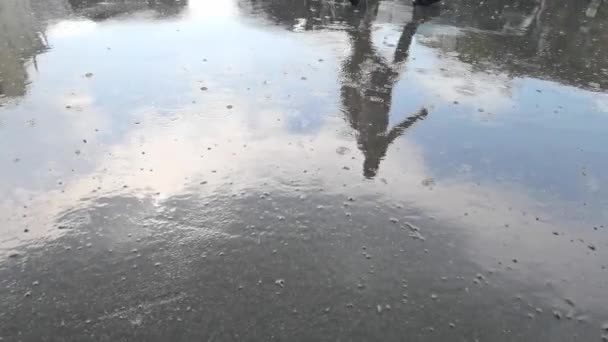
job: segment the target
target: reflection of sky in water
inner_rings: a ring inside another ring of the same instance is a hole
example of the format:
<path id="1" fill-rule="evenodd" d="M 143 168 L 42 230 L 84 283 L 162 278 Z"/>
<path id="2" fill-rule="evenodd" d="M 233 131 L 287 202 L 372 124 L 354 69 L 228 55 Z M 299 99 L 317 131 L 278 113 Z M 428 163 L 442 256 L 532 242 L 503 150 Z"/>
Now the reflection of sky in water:
<path id="1" fill-rule="evenodd" d="M 422 106 L 432 106 L 429 117 L 407 136 L 422 145 L 432 173 L 438 178 L 465 177 L 481 181 L 513 182 L 527 187 L 533 192 L 543 192 L 562 197 L 570 201 L 599 201 L 594 208 L 599 209 L 604 205 L 605 191 L 601 185 L 608 180 L 602 170 L 608 166 L 604 150 L 608 137 L 605 133 L 608 118 L 597 104 L 602 95 L 552 82 L 529 78 L 512 79 L 504 75 L 472 71 L 470 67 L 452 58 L 438 59 L 435 50 L 415 44 L 410 51 L 412 59 L 400 82 L 394 87 L 391 111 L 391 125 L 395 125 Z M 470 91 L 460 91 L 464 83 L 467 87 Z"/>
<path id="2" fill-rule="evenodd" d="M 324 46 L 315 48 L 308 39 L 294 40 L 276 33 L 250 29 L 234 21 L 214 22 L 210 31 L 209 23 L 193 20 L 183 22 L 111 21 L 90 25 L 83 21 L 59 23 L 59 29 L 50 28 L 48 38 L 52 50 L 38 57 L 38 71 L 30 70 L 34 79 L 28 96 L 24 102 L 11 110 L 12 115 L 6 119 L 18 129 L 7 130 L 3 137 L 6 154 L 20 159 L 22 168 L 15 173 L 5 174 L 5 191 L 17 185 L 34 189 L 45 182 L 30 172 L 42 173 L 51 166 L 58 173 L 65 173 L 76 166 L 82 172 L 93 165 L 94 152 L 83 158 L 74 158 L 74 152 L 88 146 L 82 146 L 81 139 L 87 139 L 94 143 L 119 144 L 148 110 L 161 117 L 175 117 L 193 115 L 211 118 L 230 114 L 224 108 L 236 99 L 252 109 L 278 103 L 282 106 L 275 114 L 283 117 L 285 128 L 294 133 L 312 132 L 319 129 L 324 116 L 337 112 L 328 94 L 335 92 L 336 84 L 335 77 L 329 70 L 335 69 L 335 61 L 318 62 L 319 57 L 329 55 Z M 247 119 L 250 129 L 256 129 L 259 114 L 252 110 Z M 15 149 L 10 141 L 18 141 L 28 136 L 29 144 Z M 289 51 L 291 59 L 266 48 L 272 46 L 281 51 Z M 33 127 L 24 127 L 27 120 L 37 123 Z M 154 30 L 154 39 L 149 39 L 148 33 Z M 82 32 L 75 28 L 81 25 L 87 29 Z M 41 134 L 42 129 L 57 134 Z M 83 76 L 89 72 L 94 74 L 90 79 Z M 67 35 L 65 27 L 72 27 Z"/>
<path id="3" fill-rule="evenodd" d="M 136 16 L 93 23 L 71 19 L 50 27 L 46 35 L 51 49 L 37 58 L 37 68 L 29 67 L 31 84 L 27 97 L 0 110 L 0 147 L 3 169 L 1 213 L 9 224 L 3 232 L 2 247 L 10 249 L 38 238 L 51 240 L 49 231 L 60 212 L 94 209 L 89 199 L 118 197 L 122 194 L 144 197 L 159 192 L 158 202 L 170 197 L 194 198 L 192 212 L 198 214 L 217 193 L 271 189 L 291 194 L 294 189 L 347 198 L 353 193 L 360 197 L 356 202 L 374 215 L 377 208 L 405 208 L 418 212 L 426 235 L 442 234 L 441 226 L 467 241 L 457 247 L 478 264 L 495 267 L 497 261 L 520 257 L 518 275 L 526 281 L 543 283 L 545 273 L 551 278 L 593 279 L 594 283 L 561 283 L 555 287 L 573 292 L 584 308 L 605 305 L 590 298 L 602 292 L 600 260 L 606 256 L 605 239 L 588 229 L 605 219 L 605 153 L 606 101 L 603 95 L 531 78 L 515 78 L 461 62 L 456 55 L 426 46 L 423 40 L 437 27 L 425 23 L 411 45 L 409 59 L 392 91 L 388 130 L 424 106 L 430 111 L 427 118 L 414 124 L 392 143 L 374 181 L 362 177 L 363 156 L 354 139 L 366 129 L 351 129 L 359 123 L 374 124 L 374 114 L 383 122 L 384 113 L 365 113 L 371 116 L 354 124 L 342 115 L 349 104 L 340 97 L 343 62 L 350 54 L 346 32 L 297 32 L 239 22 L 228 2 L 214 4 L 217 17 L 208 16 L 208 9 L 194 1 L 189 13 L 178 19 L 155 21 Z M 402 27 L 393 23 L 374 25 L 374 51 L 390 62 Z M 107 236 L 104 245 L 120 244 L 124 236 Z M 603 247 L 590 255 L 586 240 Z M 388 217 L 371 217 L 378 226 L 388 224 Z M 311 208 L 295 208 L 314 220 Z M 564 235 L 553 239 L 552 230 Z M 23 235 L 24 225 L 32 231 Z M 122 214 L 131 215 L 129 207 Z"/>
<path id="4" fill-rule="evenodd" d="M 151 21 L 144 19 L 114 20 L 93 24 L 87 21 L 63 21 L 49 28 L 47 38 L 52 49 L 37 59 L 38 71 L 30 70 L 33 80 L 29 95 L 23 103 L 14 109 L 8 120 L 36 122 L 36 126 L 7 131 L 3 138 L 8 142 L 28 135 L 30 144 L 17 150 L 26 170 L 39 173 L 48 168 L 91 168 L 95 162 L 89 158 L 71 158 L 70 153 L 80 149 L 79 142 L 99 128 L 96 143 L 119 144 L 148 110 L 171 119 L 191 115 L 212 118 L 234 99 L 250 107 L 264 107 L 272 103 L 275 116 L 288 132 L 312 134 L 320 129 L 326 117 L 338 114 L 338 104 L 333 97 L 339 87 L 336 72 L 340 65 L 332 45 L 317 43 L 325 38 L 317 33 L 283 34 L 279 31 L 256 29 L 221 16 L 210 23 L 198 20 L 194 9 L 188 20 Z M 465 174 L 480 181 L 484 180 L 513 182 L 573 200 L 581 200 L 593 193 L 602 193 L 603 173 L 597 172 L 606 166 L 601 151 L 605 138 L 601 131 L 607 116 L 598 114 L 597 96 L 553 83 L 529 79 L 511 79 L 505 75 L 485 73 L 448 56 L 438 57 L 437 51 L 422 45 L 415 38 L 401 80 L 394 86 L 389 129 L 422 106 L 431 108 L 429 118 L 403 137 L 421 144 L 433 175 L 440 178 Z M 402 26 L 392 24 L 375 25 L 374 45 L 389 62 Z M 16 179 L 5 183 L 5 191 L 17 183 L 27 188 L 35 177 L 20 170 L 4 177 Z M 246 118 L 248 129 L 259 129 L 258 114 L 252 111 Z M 426 36 L 432 35 L 433 25 L 422 25 L 420 31 Z M 39 133 L 42 128 L 63 133 L 49 136 Z M 90 80 L 83 76 L 88 72 L 95 74 Z M 288 51 L 287 57 L 274 51 Z M 146 37 L 154 30 L 154 40 Z M 581 177 L 584 168 L 588 179 Z M 546 158 L 557 154 L 561 158 Z"/>
<path id="5" fill-rule="evenodd" d="M 47 37 L 52 50 L 38 57 L 36 71 L 30 69 L 33 79 L 29 95 L 7 120 L 24 121 L 32 119 L 38 126 L 7 131 L 4 136 L 6 143 L 24 135 L 29 136 L 29 147 L 45 146 L 46 151 L 30 151 L 19 149 L 20 158 L 29 170 L 38 172 L 46 167 L 40 162 L 57 163 L 66 157 L 66 144 L 79 150 L 78 142 L 97 128 L 101 129 L 98 142 L 109 144 L 119 143 L 144 111 L 153 110 L 158 116 L 213 115 L 235 98 L 249 106 L 263 106 L 271 102 L 279 105 L 285 129 L 293 133 L 315 133 L 323 124 L 324 117 L 338 112 L 338 105 L 332 97 L 338 90 L 336 71 L 339 61 L 326 56 L 331 53 L 314 33 L 285 35 L 278 31 L 255 29 L 230 19 L 232 6 L 222 6 L 225 15 L 207 22 L 198 20 L 196 5 L 186 20 L 151 21 L 146 19 L 114 20 L 93 24 L 87 21 L 64 21 L 48 28 Z M 596 171 L 606 167 L 601 150 L 606 138 L 602 133 L 606 116 L 598 114 L 597 96 L 555 84 L 529 79 L 511 79 L 503 75 L 486 74 L 447 56 L 438 58 L 437 52 L 414 41 L 402 78 L 394 88 L 390 117 L 391 127 L 423 106 L 432 108 L 428 119 L 406 136 L 423 145 L 434 176 L 443 177 L 465 170 L 478 179 L 490 177 L 513 182 L 580 200 L 587 193 L 601 191 L 602 174 Z M 393 23 L 375 26 L 374 35 L 375 46 L 389 61 L 402 27 Z M 21 171 L 11 177 L 22 178 L 22 186 L 32 178 Z M 50 137 L 38 133 L 44 128 L 63 133 Z M 432 35 L 433 25 L 422 25 L 420 30 L 426 36 Z M 593 181 L 578 180 L 584 167 Z M 246 119 L 253 130 L 256 126 L 256 113 Z M 52 154 L 45 158 L 28 158 L 27 154 Z M 90 80 L 82 76 L 88 72 L 95 74 Z M 70 159 L 66 165 L 83 165 Z M 317 61 L 321 55 L 327 59 L 323 64 Z M 274 51 L 289 51 L 287 57 Z M 153 40 L 147 35 L 152 29 L 154 34 Z M 203 86 L 210 88 L 205 92 L 199 90 Z M 76 107 L 65 111 L 64 105 Z M 557 154 L 562 158 L 546 158 Z M 461 105 L 451 105 L 457 99 Z"/>

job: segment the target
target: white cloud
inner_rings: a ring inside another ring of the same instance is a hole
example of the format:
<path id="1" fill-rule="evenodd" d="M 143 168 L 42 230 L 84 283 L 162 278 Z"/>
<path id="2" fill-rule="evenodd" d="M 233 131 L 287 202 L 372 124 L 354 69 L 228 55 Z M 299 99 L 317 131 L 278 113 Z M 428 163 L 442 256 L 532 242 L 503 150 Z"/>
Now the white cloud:
<path id="1" fill-rule="evenodd" d="M 56 38 L 64 38 L 77 36 L 81 36 L 89 34 L 97 28 L 97 23 L 90 20 L 63 20 L 51 25 L 47 29 L 47 35 Z"/>

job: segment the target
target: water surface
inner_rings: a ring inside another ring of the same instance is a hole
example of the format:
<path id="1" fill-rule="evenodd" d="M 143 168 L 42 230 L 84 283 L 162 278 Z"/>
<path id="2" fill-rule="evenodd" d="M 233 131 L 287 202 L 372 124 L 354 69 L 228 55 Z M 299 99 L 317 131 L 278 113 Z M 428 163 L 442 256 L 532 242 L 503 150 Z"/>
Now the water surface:
<path id="1" fill-rule="evenodd" d="M 556 0 L 552 1 L 451 0 L 430 8 L 414 8 L 405 0 L 364 1 L 356 10 L 346 2 L 277 0 L 188 1 L 4 0 L 0 7 L 0 338 L 7 341 L 404 341 L 601 341 L 608 321 L 608 174 L 608 93 L 608 5 L 597 1 Z"/>

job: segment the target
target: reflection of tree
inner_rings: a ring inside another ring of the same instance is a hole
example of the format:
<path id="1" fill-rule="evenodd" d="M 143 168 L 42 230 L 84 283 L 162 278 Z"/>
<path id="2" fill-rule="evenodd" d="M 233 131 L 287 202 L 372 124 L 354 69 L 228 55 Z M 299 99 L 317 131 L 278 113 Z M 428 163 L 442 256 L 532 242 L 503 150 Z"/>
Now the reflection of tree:
<path id="1" fill-rule="evenodd" d="M 168 17 L 178 15 L 188 4 L 188 0 L 99 0 L 67 0 L 77 14 L 84 16 L 97 21 L 105 20 L 113 17 L 130 13 L 148 9 L 153 10 L 158 17 Z"/>
<path id="2" fill-rule="evenodd" d="M 67 17 L 74 11 L 78 14 L 96 20 L 147 9 L 153 10 L 158 18 L 168 17 L 180 13 L 188 4 L 188 0 L 60 0 L 0 0 L 0 102 L 8 98 L 20 97 L 25 95 L 27 91 L 28 79 L 27 65 L 31 63 L 36 67 L 36 56 L 46 51 L 48 47 L 44 33 L 48 22 Z"/>
<path id="3" fill-rule="evenodd" d="M 34 13 L 32 13 L 32 0 L 4 0 L 0 2 L 0 97 L 19 97 L 25 94 L 28 81 L 28 76 L 24 63 L 31 61 L 34 57 L 47 49 L 47 45 L 41 33 L 41 25 Z"/>
<path id="4" fill-rule="evenodd" d="M 238 5 L 241 10 L 249 14 L 257 17 L 261 16 L 272 23 L 292 29 L 297 26 L 299 29 L 308 31 L 319 29 L 327 29 L 344 21 L 349 22 L 355 14 L 350 5 L 346 6 L 327 1 L 299 0 L 239 0 Z"/>
<path id="5" fill-rule="evenodd" d="M 601 7 L 594 18 L 586 17 L 586 11 L 590 1 L 545 0 L 527 1 L 516 1 L 505 8 L 504 1 L 494 0 L 485 1 L 483 6 L 473 5 L 467 0 L 452 0 L 449 5 L 455 9 L 443 15 L 441 21 L 451 25 L 463 27 L 464 34 L 441 39 L 435 39 L 427 44 L 440 48 L 458 52 L 460 60 L 474 65 L 489 64 L 516 76 L 532 76 L 544 79 L 549 79 L 580 87 L 588 87 L 591 82 L 599 84 L 604 88 L 608 87 L 608 77 L 601 72 L 608 69 L 608 32 L 604 28 L 608 12 Z"/>

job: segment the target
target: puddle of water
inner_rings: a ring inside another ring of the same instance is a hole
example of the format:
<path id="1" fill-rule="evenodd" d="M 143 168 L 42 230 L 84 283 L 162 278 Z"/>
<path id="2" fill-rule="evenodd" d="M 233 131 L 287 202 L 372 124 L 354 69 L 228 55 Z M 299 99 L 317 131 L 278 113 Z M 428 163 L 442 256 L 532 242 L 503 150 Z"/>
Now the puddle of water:
<path id="1" fill-rule="evenodd" d="M 606 57 L 606 10 L 602 4 L 563 0 L 524 2 L 452 0 L 426 9 L 398 1 L 367 1 L 354 10 L 346 1 L 184 1 L 6 0 L 0 3 L 0 208 L 1 337 L 8 340 L 54 337 L 70 340 L 178 340 L 207 339 L 402 340 L 405 335 L 424 341 L 452 340 L 539 341 L 601 340 L 608 317 L 605 298 L 608 262 L 606 170 L 608 61 Z"/>

